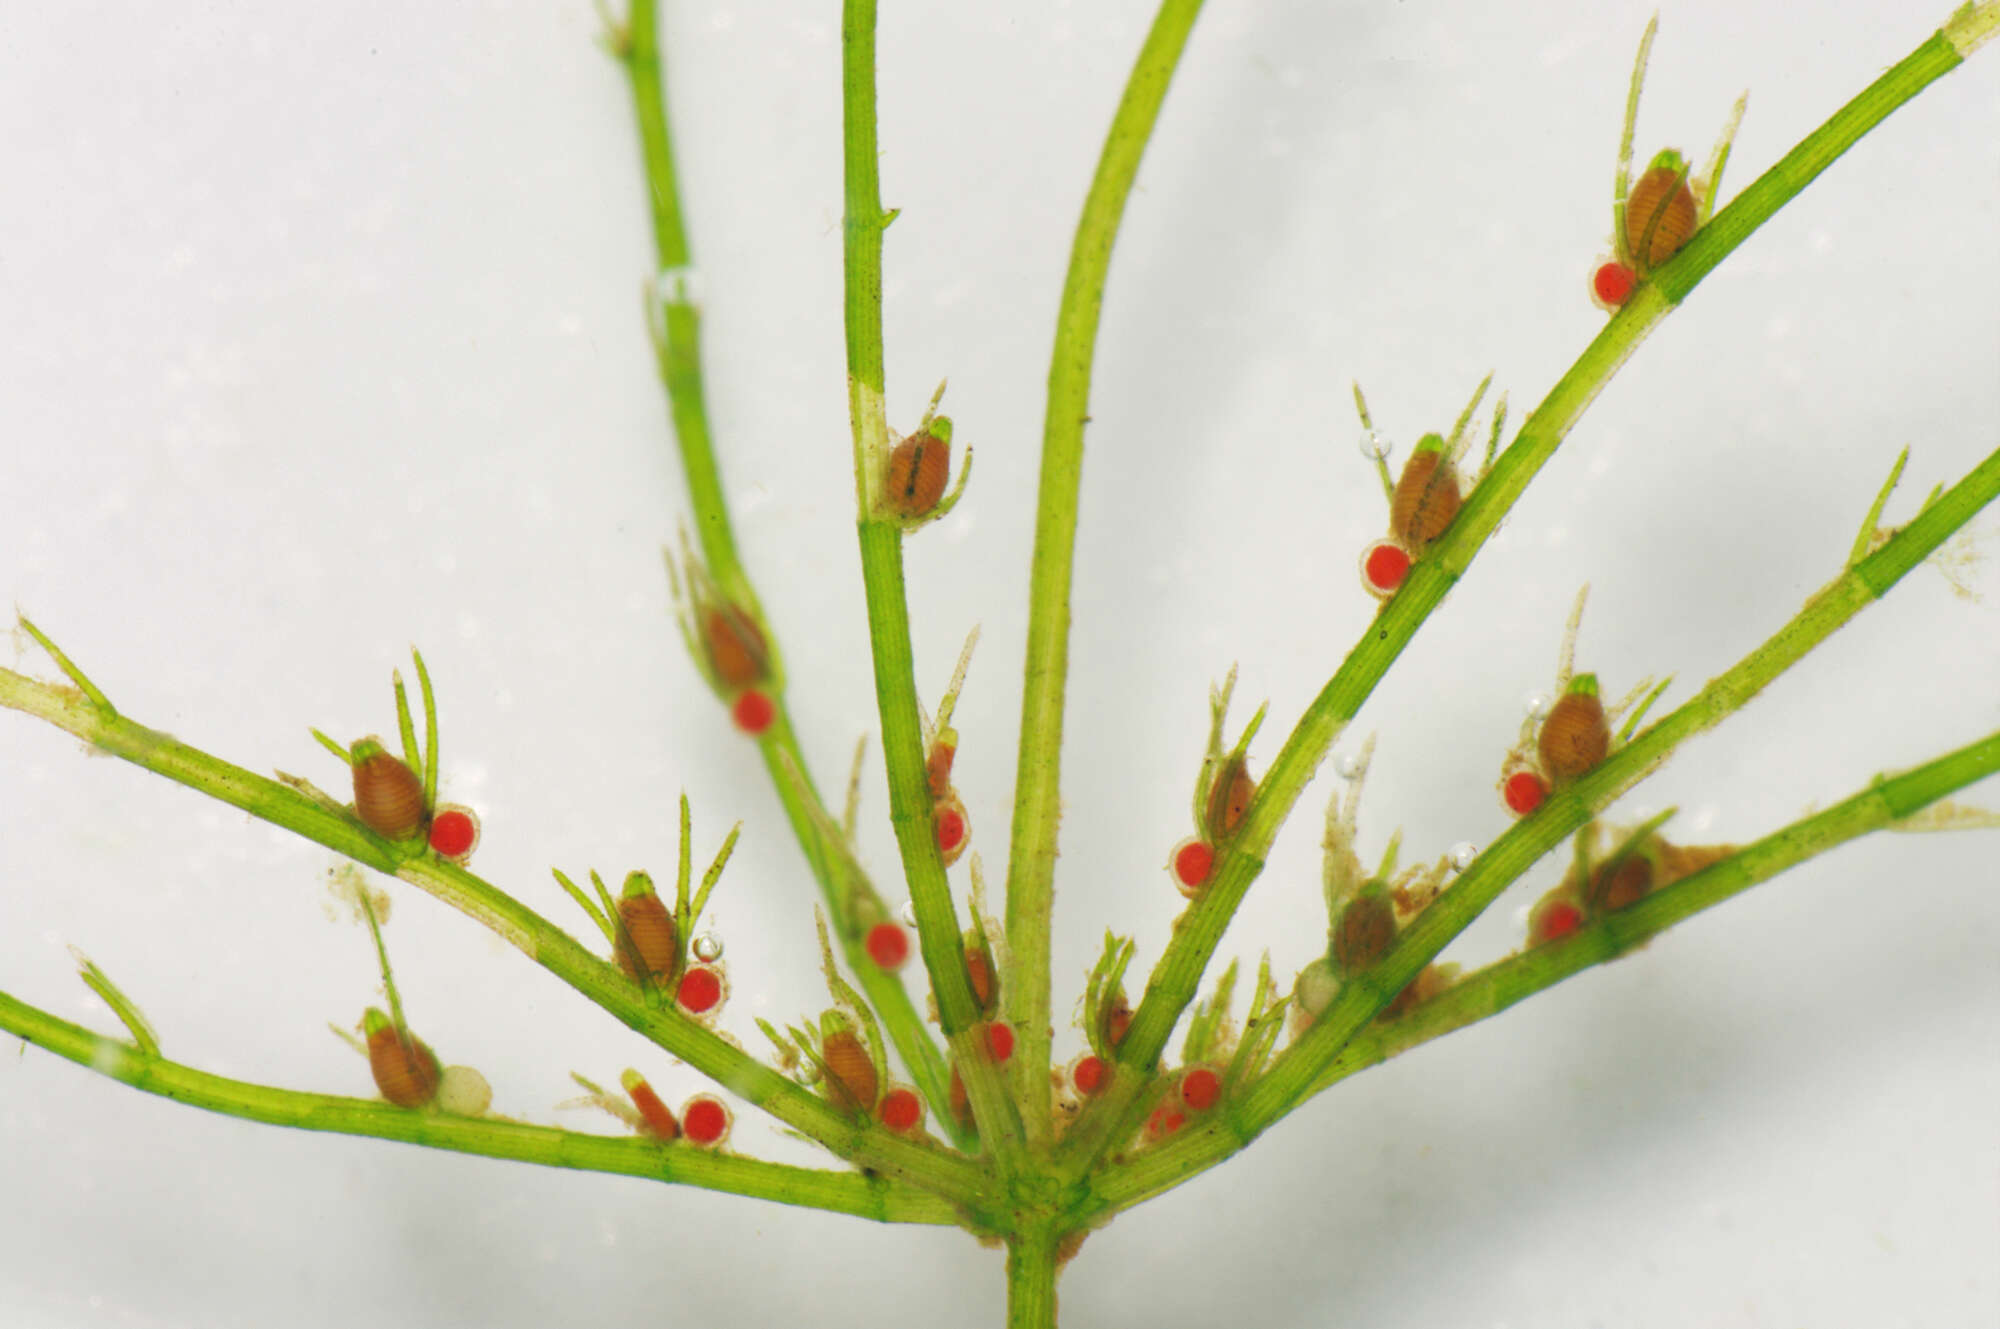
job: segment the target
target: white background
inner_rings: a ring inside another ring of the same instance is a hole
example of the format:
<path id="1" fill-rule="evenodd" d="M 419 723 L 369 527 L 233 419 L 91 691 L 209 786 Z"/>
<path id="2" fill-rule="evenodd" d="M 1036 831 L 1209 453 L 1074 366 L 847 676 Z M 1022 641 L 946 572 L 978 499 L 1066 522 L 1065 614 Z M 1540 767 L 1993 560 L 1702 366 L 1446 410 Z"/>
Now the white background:
<path id="1" fill-rule="evenodd" d="M 246 766 L 340 780 L 306 730 L 392 731 L 388 673 L 419 643 L 442 690 L 446 792 L 485 813 L 479 871 L 579 930 L 547 870 L 671 868 L 673 799 L 691 793 L 703 853 L 740 817 L 746 837 L 715 907 L 735 985 L 727 1027 L 816 1010 L 808 881 L 753 754 L 698 682 L 671 627 L 659 554 L 686 508 L 639 314 L 650 251 L 628 96 L 586 5 L 10 6 L 0 22 L 0 584 L 133 716 Z M 1485 370 L 1528 409 L 1602 324 L 1583 287 L 1608 238 L 1610 170 L 1642 3 L 1260 6 L 1214 0 L 1169 98 L 1111 271 L 1085 472 L 1055 963 L 1065 1013 L 1108 925 L 1158 956 L 1178 902 L 1159 866 L 1187 822 L 1209 682 L 1240 661 L 1242 697 L 1273 704 L 1259 765 L 1370 617 L 1353 565 L 1384 509 L 1353 442 L 1352 378 L 1400 443 L 1448 423 Z M 1067 1324 L 1440 1326 L 1965 1325 L 2000 1322 L 2000 908 L 1989 841 L 1883 837 L 1763 888 L 1615 967 L 1341 1087 L 1222 1168 L 1095 1235 L 1061 1283 Z M 1595 587 L 1579 660 L 1618 694 L 1643 673 L 1678 675 L 1671 703 L 1752 647 L 1834 571 L 1898 447 L 1916 449 L 1892 520 L 2000 442 L 2000 54 L 1986 52 L 1895 116 L 1710 278 L 1610 387 L 1359 720 L 1382 738 L 1362 824 L 1371 854 L 1399 823 L 1420 856 L 1503 829 L 1492 782 L 1580 581 Z M 999 1324 L 1002 1262 L 954 1231 L 900 1229 L 609 1179 L 254 1126 L 143 1097 L 38 1051 L 0 1050 L 0 1319 L 11 1325 Z M 986 634 L 960 714 L 959 783 L 996 879 L 1009 807 L 1036 450 L 1050 331 L 1075 213 L 1149 6 L 1146 3 L 884 6 L 881 69 L 891 418 L 908 429 L 940 376 L 978 469 L 963 507 L 911 547 L 919 676 L 934 696 L 974 621 Z M 854 543 L 840 325 L 838 19 L 834 5 L 697 3 L 668 16 L 671 99 L 705 296 L 710 402 L 749 564 L 784 649 L 809 757 L 832 788 L 873 715 Z M 324 913 L 325 854 L 18 716 L 0 717 L 0 988 L 107 1029 L 63 947 L 80 944 L 149 1010 L 170 1054 L 217 1073 L 364 1094 L 364 1067 L 325 1031 L 377 998 L 366 935 Z M 1685 839 L 1747 839 L 2000 721 L 2000 619 L 1926 567 L 1724 730 L 1693 743 L 1619 815 L 1678 803 Z M 1935 5 L 1675 4 L 1664 13 L 1638 144 L 1704 155 L 1735 94 L 1751 86 L 1730 195 L 1946 17 Z M 497 1112 L 612 1130 L 610 1119 L 554 1110 L 574 1068 L 605 1081 L 635 1063 L 677 1103 L 697 1082 L 463 919 L 401 886 L 388 938 L 418 1031 L 494 1081 Z M 1330 773 L 1312 788 L 1224 948 L 1295 973 L 1324 935 L 1316 841 Z M 1549 863 L 1465 939 L 1467 957 L 1505 950 Z M 864 792 L 866 858 L 893 880 L 879 763 Z M 745 1120 L 744 1149 L 804 1161 L 807 1150 Z"/>

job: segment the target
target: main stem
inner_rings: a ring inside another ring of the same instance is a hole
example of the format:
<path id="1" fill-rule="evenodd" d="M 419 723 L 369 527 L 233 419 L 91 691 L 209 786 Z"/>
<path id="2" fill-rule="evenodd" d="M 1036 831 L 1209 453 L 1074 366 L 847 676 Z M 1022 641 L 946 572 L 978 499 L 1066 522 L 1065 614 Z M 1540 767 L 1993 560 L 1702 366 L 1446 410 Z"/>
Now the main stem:
<path id="1" fill-rule="evenodd" d="M 1043 1226 L 1031 1226 L 1019 1231 L 1007 1240 L 1008 1329 L 1050 1329 L 1057 1324 L 1056 1278 L 1058 1273 L 1056 1253 L 1057 1239 L 1052 1230 Z"/>

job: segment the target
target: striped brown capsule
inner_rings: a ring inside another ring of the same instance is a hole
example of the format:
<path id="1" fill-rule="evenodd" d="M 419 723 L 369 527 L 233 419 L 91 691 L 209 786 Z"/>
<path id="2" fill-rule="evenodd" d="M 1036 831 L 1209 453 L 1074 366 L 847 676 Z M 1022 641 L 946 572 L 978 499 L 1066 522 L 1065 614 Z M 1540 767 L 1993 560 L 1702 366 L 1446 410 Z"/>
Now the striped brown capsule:
<path id="1" fill-rule="evenodd" d="M 427 1106 L 436 1097 L 442 1078 L 442 1069 L 435 1055 L 427 1045 L 405 1030 L 398 1030 L 387 1014 L 370 1007 L 364 1018 L 371 1072 L 382 1097 L 393 1105 L 410 1108 Z"/>
<path id="2" fill-rule="evenodd" d="M 1103 1039 L 1106 1046 L 1115 1049 L 1123 1043 L 1135 1014 L 1121 989 L 1115 996 L 1110 1006 L 1103 1014 Z"/>
<path id="3" fill-rule="evenodd" d="M 626 1090 L 638 1112 L 645 1133 L 662 1142 L 673 1142 L 680 1134 L 679 1126 L 671 1112 L 658 1097 L 647 1081 L 634 1070 L 628 1069 L 621 1074 L 621 1084 Z"/>
<path id="4" fill-rule="evenodd" d="M 1627 908 L 1641 900 L 1653 887 L 1655 874 L 1653 865 L 1643 853 L 1635 853 L 1621 861 L 1601 867 L 1592 874 L 1588 902 L 1593 909 L 1600 912 L 1614 912 Z"/>
<path id="5" fill-rule="evenodd" d="M 615 954 L 620 967 L 630 976 L 643 983 L 664 984 L 672 979 L 679 965 L 680 955 L 675 921 L 643 872 L 634 872 L 628 876 L 617 904 L 620 924 Z"/>
<path id="6" fill-rule="evenodd" d="M 731 690 L 745 688 L 766 681 L 769 674 L 769 651 L 761 631 L 753 619 L 733 606 L 711 604 L 703 610 L 701 618 L 703 643 L 711 670 L 721 686 Z"/>
<path id="7" fill-rule="evenodd" d="M 1414 553 L 1441 537 L 1457 514 L 1462 502 L 1457 474 L 1445 454 L 1443 437 L 1432 433 L 1421 440 L 1406 463 L 1393 493 L 1391 509 L 1391 534 Z"/>
<path id="8" fill-rule="evenodd" d="M 959 1069 L 955 1063 L 952 1067 L 948 1089 L 948 1105 L 955 1119 L 966 1129 L 977 1133 L 976 1120 L 969 1103 L 969 1095 Z"/>
<path id="9" fill-rule="evenodd" d="M 1543 768 L 1557 782 L 1573 780 L 1589 772 L 1608 755 L 1610 732 L 1594 675 L 1587 674 L 1574 677 L 1564 695 L 1555 703 L 1543 723 L 1538 738 L 1538 751 Z"/>
<path id="10" fill-rule="evenodd" d="M 422 782 L 406 763 L 389 753 L 374 739 L 362 739 L 353 744 L 352 776 L 356 817 L 370 830 L 389 839 L 402 840 L 416 835 L 425 825 L 426 812 Z"/>
<path id="11" fill-rule="evenodd" d="M 1665 263 L 1680 251 L 1697 230 L 1699 216 L 1696 201 L 1687 179 L 1686 164 L 1679 154 L 1669 150 L 1661 152 L 1630 190 L 1626 200 L 1624 217 L 1625 249 L 1642 273 Z"/>
<path id="12" fill-rule="evenodd" d="M 884 496 L 891 510 L 903 517 L 922 517 L 935 509 L 942 499 L 949 476 L 949 444 L 946 438 L 939 438 L 928 428 L 901 440 L 890 453 Z"/>
<path id="13" fill-rule="evenodd" d="M 1377 888 L 1367 889 L 1345 904 L 1330 940 L 1329 958 L 1336 974 L 1347 976 L 1361 972 L 1373 966 L 1389 948 L 1397 933 L 1394 903 L 1387 891 Z"/>
<path id="14" fill-rule="evenodd" d="M 993 961 L 990 950 L 978 940 L 975 934 L 968 934 L 965 940 L 966 961 L 969 983 L 981 1014 L 991 1015 L 996 1008 L 997 992 Z"/>
<path id="15" fill-rule="evenodd" d="M 1210 839 L 1218 841 L 1226 839 L 1236 831 L 1255 793 L 1257 782 L 1249 775 L 1246 762 L 1239 757 L 1224 765 L 1216 774 L 1210 787 L 1205 815 L 1206 828 Z"/>
<path id="16" fill-rule="evenodd" d="M 879 1096 L 879 1075 L 871 1057 L 855 1032 L 845 1027 L 834 1029 L 823 1036 L 821 1053 L 826 1072 L 823 1082 L 830 1102 L 837 1108 L 848 1113 L 872 1112 Z"/>
<path id="17" fill-rule="evenodd" d="M 951 776 L 957 745 L 956 733 L 948 728 L 939 735 L 931 747 L 926 760 L 926 779 L 928 792 L 935 803 L 948 799 L 952 791 Z"/>

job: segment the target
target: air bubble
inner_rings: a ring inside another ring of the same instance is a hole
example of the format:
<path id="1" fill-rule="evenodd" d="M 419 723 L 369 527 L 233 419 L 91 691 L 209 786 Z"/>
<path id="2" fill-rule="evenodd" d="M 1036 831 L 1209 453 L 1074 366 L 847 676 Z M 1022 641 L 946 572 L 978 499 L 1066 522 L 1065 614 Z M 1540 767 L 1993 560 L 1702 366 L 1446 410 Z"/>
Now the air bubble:
<path id="1" fill-rule="evenodd" d="M 904 924 L 909 927 L 914 928 L 918 926 L 918 922 L 913 900 L 906 899 L 900 909 L 900 916 Z"/>
<path id="2" fill-rule="evenodd" d="M 1350 781 L 1360 778 L 1364 770 L 1364 765 L 1358 754 L 1349 753 L 1337 759 L 1335 767 L 1337 775 L 1343 780 Z"/>
<path id="3" fill-rule="evenodd" d="M 812 1060 L 808 1059 L 801 1062 L 795 1072 L 794 1077 L 801 1085 L 811 1086 L 819 1082 L 821 1078 L 821 1071 L 818 1064 Z"/>
<path id="4" fill-rule="evenodd" d="M 712 963 L 721 958 L 725 947 L 720 936 L 712 932 L 704 932 L 694 938 L 691 945 L 694 956 L 703 963 Z"/>
<path id="5" fill-rule="evenodd" d="M 1373 461 L 1377 460 L 1386 461 L 1394 452 L 1394 442 L 1376 430 L 1369 430 L 1362 433 L 1358 442 L 1359 451 L 1364 458 Z"/>
<path id="6" fill-rule="evenodd" d="M 1528 694 L 1524 701 L 1524 709 L 1528 717 L 1532 719 L 1538 719 L 1547 713 L 1552 703 L 1548 695 L 1540 692 Z"/>
<path id="7" fill-rule="evenodd" d="M 1448 852 L 1448 858 L 1454 870 L 1462 872 L 1468 869 L 1479 853 L 1477 846 L 1469 842 L 1462 841 L 1453 845 Z"/>

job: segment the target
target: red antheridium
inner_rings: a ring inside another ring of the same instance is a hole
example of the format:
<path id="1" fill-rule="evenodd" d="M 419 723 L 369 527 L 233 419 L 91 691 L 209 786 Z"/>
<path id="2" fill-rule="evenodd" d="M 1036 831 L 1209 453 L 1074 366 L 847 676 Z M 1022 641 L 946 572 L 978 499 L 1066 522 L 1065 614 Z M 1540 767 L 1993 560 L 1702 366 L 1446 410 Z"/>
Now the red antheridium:
<path id="1" fill-rule="evenodd" d="M 1530 912 L 1528 928 L 1528 945 L 1533 946 L 1560 939 L 1576 932 L 1583 922 L 1583 911 L 1568 889 L 1559 887 L 1543 897 Z"/>
<path id="2" fill-rule="evenodd" d="M 710 966 L 696 966 L 687 970 L 680 980 L 676 990 L 676 1001 L 680 1008 L 693 1015 L 706 1015 L 718 1008 L 726 995 L 726 985 L 719 971 Z"/>
<path id="3" fill-rule="evenodd" d="M 1413 562 L 1409 554 L 1397 541 L 1385 539 L 1376 541 L 1365 548 L 1361 557 L 1360 564 L 1363 585 L 1372 595 L 1385 599 L 1399 589 L 1409 572 Z"/>
<path id="4" fill-rule="evenodd" d="M 1547 782 L 1535 771 L 1523 769 L 1514 772 L 1506 777 L 1502 786 L 1503 801 L 1509 810 L 1517 816 L 1526 816 L 1534 812 L 1546 798 L 1549 791 Z"/>
<path id="5" fill-rule="evenodd" d="M 1216 856 L 1213 846 L 1197 837 L 1180 842 L 1170 854 L 1169 870 L 1182 893 L 1192 898 L 1206 885 L 1212 875 Z"/>
<path id="6" fill-rule="evenodd" d="M 732 721 L 739 730 L 754 737 L 764 734 L 776 718 L 776 708 L 771 698 L 759 689 L 751 688 L 742 692 L 731 707 Z"/>
<path id="7" fill-rule="evenodd" d="M 1220 1098 L 1222 1089 L 1220 1077 L 1214 1069 L 1204 1065 L 1187 1070 L 1181 1078 L 1179 1085 L 1180 1102 L 1190 1111 L 1203 1114 L 1213 1108 Z"/>
<path id="8" fill-rule="evenodd" d="M 907 1087 L 894 1087 L 884 1094 L 877 1108 L 877 1117 L 887 1129 L 902 1134 L 916 1134 L 921 1130 L 924 1114 L 923 1102 L 919 1095 Z"/>
<path id="9" fill-rule="evenodd" d="M 680 1116 L 682 1131 L 689 1141 L 701 1147 L 714 1147 L 725 1141 L 731 1126 L 731 1114 L 723 1102 L 712 1095 L 697 1094 L 684 1103 Z"/>
<path id="10" fill-rule="evenodd" d="M 1605 260 L 1592 272 L 1591 293 L 1594 304 L 1607 312 L 1612 312 L 1623 305 L 1636 287 L 1638 276 L 1628 265 L 1616 260 Z"/>
<path id="11" fill-rule="evenodd" d="M 868 930 L 864 944 L 871 960 L 880 968 L 891 971 L 900 969 L 909 959 L 910 945 L 907 932 L 898 924 L 892 921 L 882 921 Z"/>
<path id="12" fill-rule="evenodd" d="M 481 829 L 477 816 L 471 809 L 457 805 L 446 805 L 437 809 L 430 822 L 429 843 L 432 850 L 447 861 L 461 865 L 469 859 L 479 843 Z"/>
<path id="13" fill-rule="evenodd" d="M 988 1024 L 985 1029 L 985 1043 L 988 1054 L 995 1063 L 1003 1063 L 1011 1058 L 1015 1043 L 1015 1036 L 1012 1027 L 1003 1022 L 994 1021 Z"/>

